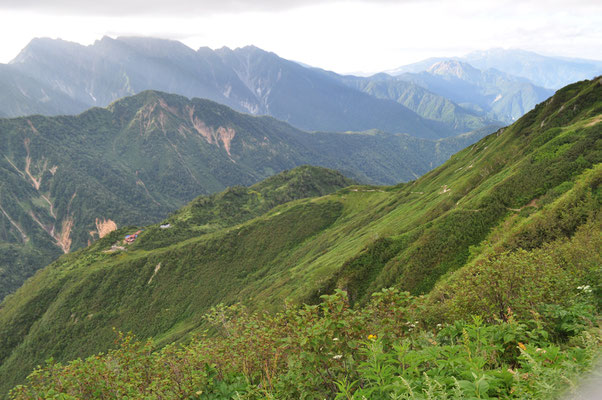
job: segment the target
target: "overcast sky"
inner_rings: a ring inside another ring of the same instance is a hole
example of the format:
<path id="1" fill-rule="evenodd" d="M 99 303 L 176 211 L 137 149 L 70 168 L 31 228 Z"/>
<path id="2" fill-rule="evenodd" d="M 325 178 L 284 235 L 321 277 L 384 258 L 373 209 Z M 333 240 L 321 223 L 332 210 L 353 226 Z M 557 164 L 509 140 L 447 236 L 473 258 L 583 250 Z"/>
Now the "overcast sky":
<path id="1" fill-rule="evenodd" d="M 382 71 L 430 57 L 462 55 L 471 51 L 497 47 L 526 49 L 549 55 L 602 59 L 602 0 L 493 0 L 359 0 L 349 1 L 321 0 L 94 0 L 0 0 L 0 62 L 9 62 L 34 37 L 60 38 L 88 45 L 104 36 L 152 36 L 179 40 L 195 49 L 202 46 L 217 48 L 224 46 L 233 48 L 252 44 L 286 58 L 342 73 Z"/>

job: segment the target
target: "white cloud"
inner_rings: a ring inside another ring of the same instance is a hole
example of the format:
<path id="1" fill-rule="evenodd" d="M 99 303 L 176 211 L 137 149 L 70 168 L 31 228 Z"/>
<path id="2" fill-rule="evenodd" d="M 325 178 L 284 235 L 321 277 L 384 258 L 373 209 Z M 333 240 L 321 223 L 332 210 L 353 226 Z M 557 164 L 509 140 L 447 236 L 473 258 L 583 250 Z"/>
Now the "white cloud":
<path id="1" fill-rule="evenodd" d="M 284 1 L 278 10 L 267 9 L 277 0 L 264 0 L 242 11 L 233 6 L 243 4 L 242 0 L 228 0 L 220 10 L 214 1 L 204 2 L 221 13 L 192 12 L 159 16 L 156 11 L 133 15 L 97 15 L 89 9 L 79 10 L 82 15 L 54 15 L 41 11 L 4 11 L 0 13 L 0 35 L 5 38 L 0 52 L 0 61 L 5 62 L 12 58 L 35 36 L 59 37 L 88 45 L 104 35 L 154 36 L 179 40 L 193 48 L 208 46 L 214 48 L 223 46 L 236 47 L 252 44 L 291 59 L 339 72 L 374 71 L 386 70 L 431 56 L 460 55 L 470 51 L 495 47 L 523 48 L 549 54 L 595 58 L 602 58 L 602 2 L 582 0 L 569 4 L 555 0 L 543 2 L 534 0 L 518 2 L 503 0 L 495 2 L 471 0 L 459 1 L 434 0 L 425 2 L 384 0 L 374 2 L 362 1 Z M 125 4 L 129 7 L 143 3 L 110 0 L 102 4 Z M 144 1 L 149 11 L 160 2 L 153 0 Z M 59 0 L 58 5 L 75 4 L 75 0 Z M 25 4 L 33 7 L 42 3 L 30 0 Z M 193 2 L 177 2 L 182 5 Z"/>
<path id="2" fill-rule="evenodd" d="M 173 0 L 169 1 L 161 0 L 105 0 L 101 1 L 79 0 L 5 0 L 0 3 L 0 8 L 8 10 L 21 10 L 43 12 L 48 14 L 65 15 L 101 15 L 105 16 L 142 15 L 184 15 L 210 13 L 235 13 L 253 11 L 270 11 L 270 12 L 300 8 L 310 5 L 337 3 L 343 5 L 361 2 L 380 3 L 408 3 L 420 0 Z"/>

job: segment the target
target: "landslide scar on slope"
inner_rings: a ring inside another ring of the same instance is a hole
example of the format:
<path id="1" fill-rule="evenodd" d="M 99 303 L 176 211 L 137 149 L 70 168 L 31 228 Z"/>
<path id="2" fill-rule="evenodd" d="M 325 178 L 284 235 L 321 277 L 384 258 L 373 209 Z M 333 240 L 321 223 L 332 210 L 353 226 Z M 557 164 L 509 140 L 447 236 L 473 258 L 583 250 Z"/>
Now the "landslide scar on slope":
<path id="1" fill-rule="evenodd" d="M 195 108 L 187 106 L 187 109 L 190 121 L 192 125 L 199 134 L 206 139 L 209 144 L 214 144 L 219 146 L 219 142 L 223 143 L 224 148 L 231 158 L 231 143 L 237 132 L 231 127 L 226 128 L 221 126 L 216 130 L 207 126 L 204 122 L 194 115 Z"/>
<path id="2" fill-rule="evenodd" d="M 224 146 L 225 149 L 229 156 L 231 156 L 230 147 L 231 149 L 231 144 L 232 140 L 236 134 L 235 130 L 231 128 L 225 128 L 220 126 L 217 131 L 217 133 Z"/>
<path id="3" fill-rule="evenodd" d="M 178 109 L 174 107 L 168 105 L 166 101 L 165 100 L 161 98 L 160 100 L 159 98 L 159 104 L 164 110 L 168 111 L 173 114 L 177 116 L 180 116 Z"/>
<path id="4" fill-rule="evenodd" d="M 25 171 L 26 175 L 30 178 L 35 189 L 38 190 L 40 189 L 42 177 L 42 173 L 39 178 L 34 177 L 30 170 L 31 164 L 30 148 L 29 147 L 30 141 L 29 137 L 24 140 L 24 145 L 26 149 L 27 155 L 25 161 Z M 47 162 L 44 163 L 43 171 L 47 168 Z"/>
<path id="5" fill-rule="evenodd" d="M 117 230 L 117 224 L 110 219 L 102 219 L 96 218 L 95 222 L 96 230 L 89 233 L 93 238 L 97 236 L 101 238 L 116 230 Z"/>
<path id="6" fill-rule="evenodd" d="M 28 119 L 27 122 L 29 126 L 34 133 L 39 135 L 39 132 L 35 127 L 31 121 L 31 120 Z"/>
<path id="7" fill-rule="evenodd" d="M 47 170 L 54 176 L 59 166 L 48 167 L 48 160 L 43 157 L 41 160 L 42 164 L 40 168 L 40 163 L 36 163 L 39 171 L 37 178 L 31 171 L 32 164 L 32 160 L 29 146 L 31 142 L 29 138 L 25 138 L 23 143 L 26 150 L 25 165 L 24 171 L 21 171 L 5 154 L 5 158 L 10 164 L 25 180 L 29 180 L 33 187 L 39 192 L 44 174 Z"/>
<path id="8" fill-rule="evenodd" d="M 152 104 L 148 104 L 139 110 L 136 115 L 135 119 L 139 119 L 140 132 L 140 136 L 143 136 L 145 132 L 149 131 L 155 121 L 153 120 L 152 115 L 157 105 L 156 103 Z"/>
<path id="9" fill-rule="evenodd" d="M 72 242 L 70 235 L 74 224 L 74 221 L 72 217 L 68 217 L 63 220 L 62 224 L 62 228 L 60 234 L 56 238 L 57 243 L 62 250 L 65 254 L 69 252 Z"/>
<path id="10" fill-rule="evenodd" d="M 198 133 L 206 139 L 209 144 L 214 144 L 213 138 L 213 134 L 210 129 L 206 126 L 204 122 L 197 117 L 194 116 L 194 111 L 195 111 L 194 107 L 187 106 L 190 121 L 193 126 Z"/>

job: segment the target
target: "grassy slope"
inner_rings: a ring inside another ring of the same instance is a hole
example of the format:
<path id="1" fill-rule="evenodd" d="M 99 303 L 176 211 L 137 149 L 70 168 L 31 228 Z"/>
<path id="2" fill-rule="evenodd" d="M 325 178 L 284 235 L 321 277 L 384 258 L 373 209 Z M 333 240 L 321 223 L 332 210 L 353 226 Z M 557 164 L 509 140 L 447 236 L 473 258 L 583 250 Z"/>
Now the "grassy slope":
<path id="1" fill-rule="evenodd" d="M 200 194 L 213 193 L 234 185 L 250 185 L 285 169 L 308 163 L 339 169 L 347 175 L 366 182 L 392 183 L 412 179 L 444 161 L 454 152 L 481 137 L 483 132 L 435 141 L 377 132 L 352 134 L 340 133 L 306 133 L 271 118 L 246 116 L 214 102 L 149 91 L 115 102 L 106 109 L 94 108 L 78 116 L 52 117 L 37 116 L 0 120 L 0 205 L 4 211 L 0 213 L 0 299 L 21 285 L 24 280 L 63 252 L 58 242 L 61 238 L 70 240 L 69 249 L 78 249 L 94 240 L 97 220 L 111 219 L 119 226 L 134 224 L 143 225 L 154 223 Z M 71 231 L 63 227 L 71 221 Z"/>
<path id="2" fill-rule="evenodd" d="M 252 220 L 214 230 L 185 240 L 162 238 L 161 247 L 149 251 L 143 244 L 153 242 L 154 228 L 149 228 L 127 252 L 104 253 L 121 235 L 134 229 L 122 230 L 77 253 L 65 257 L 36 274 L 17 293 L 2 304 L 0 312 L 0 373 L 5 389 L 21 379 L 37 363 L 50 356 L 65 360 L 106 349 L 114 336 L 111 327 L 157 338 L 163 345 L 201 327 L 201 315 L 216 303 L 244 301 L 257 308 L 278 309 L 284 300 L 313 302 L 319 294 L 341 287 L 348 290 L 353 301 L 363 302 L 369 292 L 392 284 L 415 293 L 428 293 L 441 277 L 465 266 L 481 253 L 478 246 L 486 239 L 513 249 L 527 241 L 535 247 L 558 236 L 568 236 L 600 208 L 601 143 L 602 83 L 598 80 L 570 85 L 510 127 L 497 132 L 459 153 L 442 166 L 411 183 L 390 187 L 352 186 L 331 195 L 283 204 Z M 529 221 L 540 217 L 551 224 L 529 233 Z M 186 224 L 187 209 L 171 218 L 174 229 Z M 587 184 L 573 184 L 582 175 Z M 587 200 L 567 202 L 566 197 Z"/>

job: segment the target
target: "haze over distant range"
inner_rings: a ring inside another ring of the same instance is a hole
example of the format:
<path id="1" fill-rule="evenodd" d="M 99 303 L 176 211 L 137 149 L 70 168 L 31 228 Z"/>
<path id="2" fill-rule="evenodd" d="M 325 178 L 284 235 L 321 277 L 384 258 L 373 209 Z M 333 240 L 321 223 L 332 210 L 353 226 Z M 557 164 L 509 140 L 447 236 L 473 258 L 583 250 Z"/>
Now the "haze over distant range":
<path id="1" fill-rule="evenodd" d="M 598 59 L 602 53 L 602 2 L 590 0 L 575 0 L 566 8 L 566 2 L 555 0 L 530 0 L 518 2 L 507 0 L 487 1 L 465 0 L 460 2 L 444 0 L 418 1 L 413 0 L 341 1 L 264 0 L 251 2 L 206 0 L 175 0 L 170 2 L 133 0 L 96 2 L 65 0 L 46 2 L 40 0 L 8 1 L 0 4 L 0 34 L 6 39 L 0 50 L 0 62 L 8 62 L 34 37 L 54 37 L 89 45 L 101 36 L 149 36 L 176 39 L 195 49 L 205 45 L 214 48 L 225 46 L 234 48 L 252 44 L 274 52 L 283 57 L 341 73 L 376 72 L 392 69 L 433 56 L 449 57 L 489 48 L 520 48 L 546 55 Z"/>

